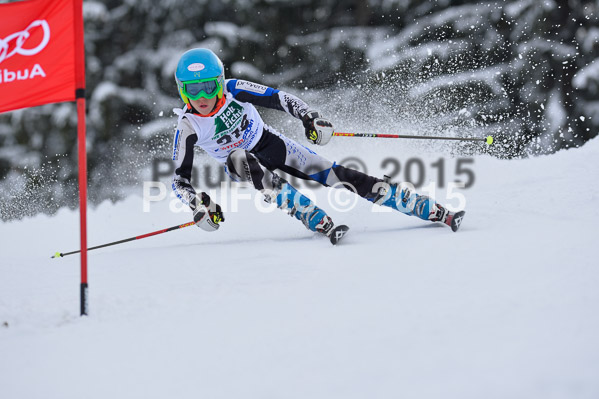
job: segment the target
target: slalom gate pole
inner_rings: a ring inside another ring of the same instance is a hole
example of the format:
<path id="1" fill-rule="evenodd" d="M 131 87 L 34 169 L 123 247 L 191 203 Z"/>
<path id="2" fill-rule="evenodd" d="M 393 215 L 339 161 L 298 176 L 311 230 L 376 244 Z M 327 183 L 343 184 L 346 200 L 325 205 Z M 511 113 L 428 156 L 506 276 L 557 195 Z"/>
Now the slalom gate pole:
<path id="1" fill-rule="evenodd" d="M 76 0 L 72 2 L 74 19 L 75 75 L 75 97 L 77 109 L 78 165 L 79 198 L 80 212 L 80 252 L 80 266 L 81 272 L 80 295 L 80 316 L 89 315 L 88 288 L 88 267 L 87 244 L 87 158 L 86 135 L 86 107 L 85 90 L 86 86 L 85 71 L 85 54 L 84 35 L 83 4 L 83 0 Z"/>
<path id="2" fill-rule="evenodd" d="M 418 139 L 441 140 L 466 141 L 485 142 L 490 146 L 493 142 L 493 136 L 488 136 L 484 138 L 453 137 L 426 136 L 420 135 L 407 135 L 391 134 L 369 133 L 350 133 L 334 132 L 332 136 L 347 137 L 358 137 L 381 138 L 389 138 L 412 139 Z"/>
<path id="3" fill-rule="evenodd" d="M 149 233 L 125 239 L 109 243 L 96 246 L 95 247 L 87 248 L 87 251 L 106 247 L 141 239 L 152 236 L 168 232 L 190 226 L 195 225 L 195 222 L 190 222 L 164 229 Z M 64 253 L 57 252 L 50 258 L 57 258 L 78 253 L 82 251 L 80 250 L 73 251 Z"/>

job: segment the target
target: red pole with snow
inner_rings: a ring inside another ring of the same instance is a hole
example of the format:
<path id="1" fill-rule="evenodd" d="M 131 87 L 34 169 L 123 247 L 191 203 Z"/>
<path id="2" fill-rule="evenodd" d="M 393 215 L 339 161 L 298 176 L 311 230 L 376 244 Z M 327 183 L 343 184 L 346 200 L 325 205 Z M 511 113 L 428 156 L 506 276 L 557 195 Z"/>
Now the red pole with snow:
<path id="1" fill-rule="evenodd" d="M 86 112 L 85 89 L 85 63 L 84 40 L 84 29 L 82 9 L 82 0 L 73 0 L 74 17 L 75 63 L 75 94 L 77 106 L 78 124 L 78 166 L 80 222 L 81 274 L 80 297 L 80 315 L 88 315 L 88 292 L 87 269 L 87 167 L 86 144 Z"/>

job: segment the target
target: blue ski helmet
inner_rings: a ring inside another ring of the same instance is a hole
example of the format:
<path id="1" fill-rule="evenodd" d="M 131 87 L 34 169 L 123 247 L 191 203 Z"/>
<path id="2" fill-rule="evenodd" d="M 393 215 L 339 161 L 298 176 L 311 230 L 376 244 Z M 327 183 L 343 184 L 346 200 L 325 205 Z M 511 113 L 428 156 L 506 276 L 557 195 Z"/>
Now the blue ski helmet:
<path id="1" fill-rule="evenodd" d="M 197 100 L 201 97 L 212 98 L 217 95 L 219 99 L 223 96 L 225 82 L 223 65 L 221 61 L 215 53 L 208 49 L 202 48 L 197 48 L 186 51 L 179 59 L 175 73 L 175 78 L 181 98 L 185 103 L 189 104 L 189 99 Z"/>

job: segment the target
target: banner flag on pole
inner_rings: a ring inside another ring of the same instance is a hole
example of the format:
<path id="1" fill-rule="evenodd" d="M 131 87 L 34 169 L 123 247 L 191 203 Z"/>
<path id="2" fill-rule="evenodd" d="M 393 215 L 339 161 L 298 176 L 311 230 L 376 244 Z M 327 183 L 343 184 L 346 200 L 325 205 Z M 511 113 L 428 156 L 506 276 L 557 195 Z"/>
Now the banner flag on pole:
<path id="1" fill-rule="evenodd" d="M 88 315 L 87 286 L 87 172 L 85 114 L 85 64 L 83 32 L 82 0 L 27 0 L 0 5 L 0 113 L 23 108 L 58 102 L 77 101 L 78 129 L 79 182 L 81 266 L 81 315 Z"/>
<path id="2" fill-rule="evenodd" d="M 50 103 L 75 100 L 75 32 L 73 0 L 31 0 L 0 5 L 0 112 Z"/>

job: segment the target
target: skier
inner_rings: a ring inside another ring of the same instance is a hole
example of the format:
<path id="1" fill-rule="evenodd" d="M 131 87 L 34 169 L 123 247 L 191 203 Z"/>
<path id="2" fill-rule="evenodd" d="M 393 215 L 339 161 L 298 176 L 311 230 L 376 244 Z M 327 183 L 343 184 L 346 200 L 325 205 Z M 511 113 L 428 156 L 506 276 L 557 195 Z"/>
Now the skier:
<path id="1" fill-rule="evenodd" d="M 334 131 L 332 123 L 310 108 L 304 101 L 289 93 L 247 81 L 235 79 L 225 79 L 223 63 L 210 49 L 196 48 L 185 52 L 178 61 L 175 77 L 180 96 L 185 104 L 182 109 L 174 109 L 179 118 L 174 140 L 173 158 L 175 169 L 172 187 L 177 196 L 192 209 L 196 225 L 207 231 L 215 231 L 225 219 L 221 208 L 204 191 L 197 195 L 191 183 L 194 146 L 199 146 L 224 166 L 229 176 L 236 181 L 249 183 L 264 194 L 266 202 L 272 202 L 300 221 L 310 230 L 328 236 L 333 244 L 348 230 L 347 226 L 336 226 L 328 215 L 276 173 L 277 169 L 302 179 L 315 181 L 325 186 L 346 187 L 367 200 L 425 220 L 445 223 L 455 231 L 459 228 L 464 212 L 453 213 L 428 197 L 413 192 L 409 187 L 367 175 L 327 160 L 308 148 L 283 135 L 264 123 L 255 105 L 283 111 L 302 121 L 307 139 L 313 144 L 324 145 L 330 141 Z"/>

